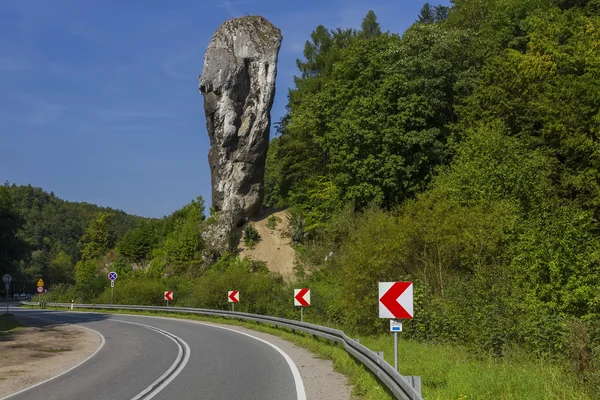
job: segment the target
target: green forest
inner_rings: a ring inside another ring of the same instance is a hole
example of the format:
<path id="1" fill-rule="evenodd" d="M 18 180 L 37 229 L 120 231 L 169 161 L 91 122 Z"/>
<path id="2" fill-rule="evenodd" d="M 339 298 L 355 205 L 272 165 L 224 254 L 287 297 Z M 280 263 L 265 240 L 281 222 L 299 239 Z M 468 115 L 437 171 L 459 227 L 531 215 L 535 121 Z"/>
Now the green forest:
<path id="1" fill-rule="evenodd" d="M 415 291 L 415 319 L 405 322 L 402 336 L 424 343 L 466 346 L 473 354 L 502 359 L 521 352 L 536 359 L 565 365 L 585 393 L 600 393 L 600 25 L 600 0 L 453 0 L 451 7 L 425 4 L 412 26 L 402 34 L 382 31 L 372 10 L 365 16 L 360 30 L 318 26 L 312 33 L 297 64 L 299 71 L 289 92 L 286 116 L 275 124 L 277 135 L 270 143 L 265 174 L 265 208 L 290 210 L 292 239 L 298 255 L 294 285 L 269 272 L 264 263 L 239 258 L 234 249 L 221 255 L 207 254 L 200 234 L 213 220 L 201 197 L 162 219 L 141 218 L 87 204 L 67 202 L 36 188 L 6 184 L 0 188 L 0 270 L 13 273 L 30 292 L 41 275 L 47 281 L 50 300 L 109 303 L 110 291 L 105 274 L 109 267 L 119 273 L 114 303 L 162 305 L 162 290 L 174 290 L 177 305 L 226 309 L 225 292 L 235 286 L 245 300 L 235 310 L 296 318 L 289 294 L 294 287 L 311 287 L 313 302 L 306 315 L 308 321 L 335 326 L 367 336 L 386 332 L 388 321 L 378 319 L 377 282 L 413 280 Z M 436 386 L 424 376 L 424 390 Z"/>

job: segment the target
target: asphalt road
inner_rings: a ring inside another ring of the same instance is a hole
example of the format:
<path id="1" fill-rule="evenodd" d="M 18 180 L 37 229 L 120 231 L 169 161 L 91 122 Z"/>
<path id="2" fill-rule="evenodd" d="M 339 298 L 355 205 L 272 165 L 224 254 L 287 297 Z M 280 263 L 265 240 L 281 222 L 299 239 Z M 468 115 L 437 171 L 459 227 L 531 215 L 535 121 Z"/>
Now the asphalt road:
<path id="1" fill-rule="evenodd" d="M 172 400 L 196 399 L 209 400 L 305 400 L 304 387 L 296 366 L 284 352 L 263 340 L 225 328 L 173 319 L 89 313 L 28 310 L 11 308 L 11 312 L 22 313 L 53 323 L 71 323 L 92 329 L 104 336 L 104 345 L 87 361 L 65 374 L 42 384 L 6 398 L 12 400 L 121 400 Z"/>

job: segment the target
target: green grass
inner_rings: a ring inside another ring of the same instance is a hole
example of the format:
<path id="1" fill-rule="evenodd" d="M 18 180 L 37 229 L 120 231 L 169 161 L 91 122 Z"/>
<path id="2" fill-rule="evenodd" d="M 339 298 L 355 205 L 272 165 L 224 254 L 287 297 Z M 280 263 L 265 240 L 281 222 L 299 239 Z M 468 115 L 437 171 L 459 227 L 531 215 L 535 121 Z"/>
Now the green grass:
<path id="1" fill-rule="evenodd" d="M 14 317 L 12 314 L 5 313 L 0 316 L 0 336 L 8 334 L 19 330 L 22 326 Z"/>
<path id="2" fill-rule="evenodd" d="M 454 345 L 434 344 L 426 344 L 411 340 L 399 340 L 399 370 L 404 375 L 420 375 L 422 378 L 424 399 L 431 400 L 461 399 L 466 396 L 467 400 L 486 399 L 500 399 L 505 400 L 520 399 L 537 400 L 566 399 L 593 399 L 585 391 L 583 386 L 570 371 L 555 362 L 540 360 L 518 352 L 500 359 L 489 356 L 474 357 L 472 352 L 466 348 Z M 383 351 L 386 360 L 393 365 L 393 337 L 391 333 L 385 336 L 361 338 L 361 343 L 374 350 Z"/>
<path id="3" fill-rule="evenodd" d="M 424 400 L 445 400 L 449 399 L 468 400 L 510 400 L 514 399 L 541 400 L 565 399 L 582 400 L 590 400 L 594 397 L 586 393 L 582 385 L 571 372 L 554 362 L 535 359 L 517 352 L 501 360 L 491 357 L 473 357 L 473 353 L 466 348 L 454 345 L 421 343 L 416 341 L 400 339 L 398 343 L 399 353 L 399 370 L 404 375 L 418 375 L 422 377 Z M 77 310 L 110 313 L 164 316 L 242 326 L 255 330 L 276 335 L 307 349 L 319 356 L 333 361 L 334 369 L 348 376 L 350 384 L 354 386 L 353 394 L 356 398 L 366 400 L 389 400 L 394 399 L 369 371 L 356 361 L 340 346 L 333 346 L 330 341 L 320 339 L 301 333 L 294 333 L 284 328 L 275 328 L 268 325 L 221 318 L 184 314 L 121 310 L 78 309 Z M 392 333 L 375 337 L 359 337 L 362 344 L 373 350 L 384 351 L 385 359 L 393 365 L 393 338 Z"/>

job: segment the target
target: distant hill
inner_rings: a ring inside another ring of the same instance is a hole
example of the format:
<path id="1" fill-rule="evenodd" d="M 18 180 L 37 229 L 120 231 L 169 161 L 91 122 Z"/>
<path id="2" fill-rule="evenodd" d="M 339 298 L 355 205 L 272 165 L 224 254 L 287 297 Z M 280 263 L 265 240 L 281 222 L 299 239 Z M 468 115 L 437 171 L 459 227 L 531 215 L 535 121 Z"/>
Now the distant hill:
<path id="1" fill-rule="evenodd" d="M 130 215 L 122 211 L 86 203 L 70 202 L 57 197 L 53 192 L 49 193 L 40 188 L 29 185 L 25 186 L 10 185 L 6 182 L 4 187 L 8 189 L 13 201 L 14 208 L 23 218 L 23 228 L 20 235 L 28 245 L 27 256 L 20 262 L 19 271 L 15 277 L 18 285 L 31 289 L 32 281 L 40 276 L 54 284 L 61 283 L 72 283 L 74 266 L 80 258 L 81 245 L 80 240 L 92 220 L 101 212 L 106 212 L 112 214 L 111 225 L 111 231 L 117 241 L 128 231 L 137 226 L 139 222 L 147 218 Z"/>

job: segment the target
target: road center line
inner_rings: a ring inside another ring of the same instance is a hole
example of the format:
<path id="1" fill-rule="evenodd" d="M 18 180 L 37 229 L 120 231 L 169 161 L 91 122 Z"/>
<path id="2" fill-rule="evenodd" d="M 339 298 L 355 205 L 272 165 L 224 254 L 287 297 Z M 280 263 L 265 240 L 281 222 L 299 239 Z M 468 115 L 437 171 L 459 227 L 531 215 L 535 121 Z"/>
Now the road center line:
<path id="1" fill-rule="evenodd" d="M 111 319 L 111 321 L 141 326 L 147 329 L 151 330 L 169 338 L 178 346 L 178 354 L 176 359 L 169 369 L 145 389 L 133 398 L 131 400 L 148 400 L 153 398 L 177 377 L 185 367 L 190 357 L 191 352 L 188 344 L 181 338 L 171 333 L 152 326 L 134 322 L 115 319 Z"/>
<path id="2" fill-rule="evenodd" d="M 182 319 L 175 319 L 178 321 L 207 326 L 219 329 L 227 330 L 239 334 L 244 335 L 268 345 L 273 348 L 279 353 L 280 353 L 287 363 L 293 375 L 296 391 L 297 400 L 306 400 L 306 393 L 302 378 L 298 368 L 290 356 L 277 346 L 267 341 L 253 335 L 233 329 L 209 323 L 181 318 Z M 168 320 L 172 321 L 174 318 L 154 316 L 134 315 L 124 315 L 126 316 L 130 316 L 138 318 L 147 318 Z M 121 316 L 125 314 L 112 314 L 115 316 Z M 112 322 L 117 319 L 111 319 Z"/>

